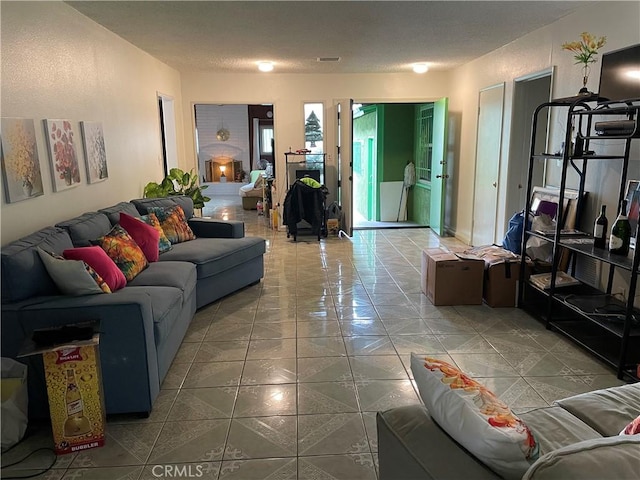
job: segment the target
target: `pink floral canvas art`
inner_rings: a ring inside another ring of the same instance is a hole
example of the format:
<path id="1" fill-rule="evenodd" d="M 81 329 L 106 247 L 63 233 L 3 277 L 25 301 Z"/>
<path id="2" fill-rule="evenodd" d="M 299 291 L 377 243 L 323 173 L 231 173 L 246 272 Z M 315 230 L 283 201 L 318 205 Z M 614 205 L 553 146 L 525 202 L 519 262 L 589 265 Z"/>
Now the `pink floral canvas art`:
<path id="1" fill-rule="evenodd" d="M 70 121 L 66 120 L 48 120 L 44 120 L 51 164 L 51 171 L 54 191 L 59 192 L 77 186 L 81 181 L 80 173 L 75 144 L 76 135 Z"/>
<path id="2" fill-rule="evenodd" d="M 7 203 L 12 203 L 43 195 L 43 188 L 35 131 L 34 119 L 10 118 L 3 118 L 1 127 L 2 135 L 2 169 L 4 184 L 4 189 Z"/>

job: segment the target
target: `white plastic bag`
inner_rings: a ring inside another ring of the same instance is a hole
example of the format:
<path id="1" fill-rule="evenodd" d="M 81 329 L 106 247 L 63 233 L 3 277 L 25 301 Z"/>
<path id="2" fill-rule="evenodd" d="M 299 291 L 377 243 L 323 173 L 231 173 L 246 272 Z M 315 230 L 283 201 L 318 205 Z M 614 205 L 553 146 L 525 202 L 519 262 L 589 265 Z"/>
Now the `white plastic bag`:
<path id="1" fill-rule="evenodd" d="M 531 237 L 527 240 L 526 249 L 526 253 L 532 260 L 540 260 L 551 263 L 552 259 L 553 246 L 551 242 L 537 237 Z M 545 214 L 542 214 L 533 218 L 531 230 L 535 231 L 537 230 L 544 231 L 555 231 L 556 225 L 550 216 Z"/>
<path id="2" fill-rule="evenodd" d="M 21 440 L 26 430 L 28 421 L 27 366 L 12 359 L 1 357 L 1 415 L 2 420 L 1 431 L 1 448 L 3 452 Z"/>

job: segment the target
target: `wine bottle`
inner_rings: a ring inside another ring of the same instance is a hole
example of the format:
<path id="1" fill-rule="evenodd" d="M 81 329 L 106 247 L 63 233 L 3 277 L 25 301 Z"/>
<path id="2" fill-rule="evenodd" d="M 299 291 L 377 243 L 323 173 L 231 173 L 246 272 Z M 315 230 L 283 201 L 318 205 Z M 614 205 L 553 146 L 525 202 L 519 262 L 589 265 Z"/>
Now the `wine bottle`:
<path id="1" fill-rule="evenodd" d="M 608 220 L 606 217 L 606 205 L 602 205 L 600 214 L 595 221 L 593 234 L 594 238 L 594 247 L 597 248 L 604 249 L 606 246 L 606 237 L 608 225 Z"/>
<path id="2" fill-rule="evenodd" d="M 612 228 L 610 237 L 609 248 L 609 252 L 613 254 L 626 256 L 629 251 L 631 232 L 631 228 L 630 223 L 626 214 L 627 201 L 622 199 L 620 212 Z"/>
<path id="3" fill-rule="evenodd" d="M 67 418 L 64 424 L 64 437 L 72 437 L 84 435 L 91 431 L 91 426 L 89 421 L 84 414 L 84 406 L 82 397 L 76 382 L 74 369 L 67 369 L 67 389 L 65 399 L 67 410 Z"/>

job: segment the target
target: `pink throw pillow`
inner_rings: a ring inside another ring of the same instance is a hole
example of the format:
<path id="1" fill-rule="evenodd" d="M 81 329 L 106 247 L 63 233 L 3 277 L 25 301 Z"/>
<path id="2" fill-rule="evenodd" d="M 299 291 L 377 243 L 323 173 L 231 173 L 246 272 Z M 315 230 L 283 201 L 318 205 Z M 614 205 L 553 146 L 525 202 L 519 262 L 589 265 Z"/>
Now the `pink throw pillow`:
<path id="1" fill-rule="evenodd" d="M 134 217 L 121 211 L 119 223 L 129 234 L 141 249 L 149 262 L 154 262 L 158 261 L 159 255 L 159 244 L 160 234 L 154 227 L 145 223 Z"/>
<path id="2" fill-rule="evenodd" d="M 81 247 L 64 250 L 63 254 L 64 258 L 72 260 L 82 260 L 96 271 L 96 272 L 106 283 L 113 292 L 126 286 L 127 281 L 123 273 L 101 247 L 97 246 L 91 246 L 87 247 Z"/>

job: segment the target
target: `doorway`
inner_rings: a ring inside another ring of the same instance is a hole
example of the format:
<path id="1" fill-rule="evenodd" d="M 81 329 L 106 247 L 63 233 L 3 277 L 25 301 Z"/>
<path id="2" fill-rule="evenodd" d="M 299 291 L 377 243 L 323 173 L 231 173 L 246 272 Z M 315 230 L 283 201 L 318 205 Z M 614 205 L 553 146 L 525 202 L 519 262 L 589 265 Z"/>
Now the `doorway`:
<path id="1" fill-rule="evenodd" d="M 433 203 L 440 204 L 431 200 L 433 182 L 445 183 L 441 170 L 446 165 L 443 158 L 434 159 L 434 132 L 436 132 L 436 156 L 443 152 L 446 127 L 438 128 L 434 124 L 434 111 L 438 110 L 441 123 L 445 123 L 446 115 L 441 108 L 433 108 L 438 102 L 408 103 L 356 103 L 352 109 L 353 139 L 352 151 L 353 159 L 352 183 L 353 187 L 353 228 L 358 229 L 397 228 L 428 228 Z M 416 184 L 410 188 L 405 188 L 406 171 L 410 162 L 414 164 Z M 440 218 L 439 211 L 436 220 Z"/>
<path id="2" fill-rule="evenodd" d="M 239 189 L 250 180 L 252 171 L 259 170 L 266 171 L 270 166 L 272 174 L 275 174 L 274 154 L 274 117 L 272 104 L 194 104 L 195 136 L 198 171 L 200 181 L 208 185 L 207 195 L 213 199 L 219 196 L 236 197 L 239 201 Z"/>
<path id="3" fill-rule="evenodd" d="M 532 116 L 537 106 L 551 99 L 554 69 L 552 68 L 515 79 L 511 136 L 510 141 L 505 200 L 501 232 L 502 236 L 506 231 L 508 222 L 513 214 L 522 210 L 525 204 L 527 168 L 531 147 L 531 138 Z M 547 152 L 549 117 L 539 120 L 536 140 L 536 151 Z M 533 171 L 533 185 L 545 185 L 546 171 L 546 161 L 537 163 Z"/>

